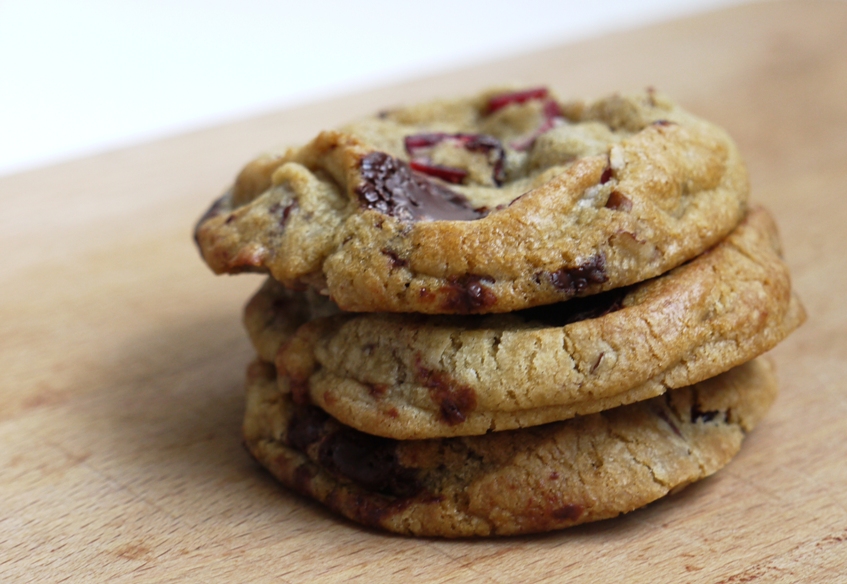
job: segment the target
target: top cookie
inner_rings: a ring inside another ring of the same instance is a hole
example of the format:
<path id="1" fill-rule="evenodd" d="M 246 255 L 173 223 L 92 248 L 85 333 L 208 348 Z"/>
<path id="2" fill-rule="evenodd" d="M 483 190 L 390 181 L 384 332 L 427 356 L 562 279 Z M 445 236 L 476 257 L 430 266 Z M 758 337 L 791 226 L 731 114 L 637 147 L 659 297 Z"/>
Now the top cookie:
<path id="1" fill-rule="evenodd" d="M 454 314 L 507 312 L 608 290 L 654 277 L 701 253 L 727 235 L 742 218 L 749 192 L 746 171 L 734 144 L 723 130 L 690 114 L 654 92 L 612 96 L 593 102 L 560 103 L 545 88 L 514 92 L 490 91 L 469 99 L 435 102 L 388 111 L 338 130 L 324 132 L 303 147 L 257 158 L 243 169 L 232 188 L 198 222 L 195 236 L 205 260 L 216 273 L 267 272 L 289 288 L 311 286 L 328 295 L 344 310 Z"/>

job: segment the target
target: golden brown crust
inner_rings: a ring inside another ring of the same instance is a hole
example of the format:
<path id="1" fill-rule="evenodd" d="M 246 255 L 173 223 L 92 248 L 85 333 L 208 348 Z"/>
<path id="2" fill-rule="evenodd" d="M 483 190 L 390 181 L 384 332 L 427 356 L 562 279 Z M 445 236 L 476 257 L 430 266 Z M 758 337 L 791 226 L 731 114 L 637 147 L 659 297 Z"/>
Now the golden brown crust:
<path id="1" fill-rule="evenodd" d="M 197 226 L 196 238 L 206 261 L 215 272 L 264 271 L 292 289 L 308 285 L 328 292 L 344 310 L 447 314 L 508 312 L 619 287 L 659 275 L 709 248 L 729 233 L 743 216 L 749 191 L 745 169 L 735 146 L 725 132 L 652 93 L 610 97 L 592 103 L 527 102 L 488 112 L 492 91 L 470 99 L 426 104 L 402 109 L 319 136 L 305 147 L 258 159 L 244 169 L 232 189 L 210 209 Z M 366 159 L 395 179 L 418 151 L 403 149 L 403 138 L 439 133 L 451 136 L 426 149 L 430 165 L 462 172 L 462 185 L 449 185 L 434 177 L 411 173 L 404 182 L 441 193 L 448 187 L 468 203 L 462 218 L 476 217 L 471 209 L 486 209 L 486 216 L 473 220 L 422 220 L 395 212 L 397 185 L 374 190 L 363 165 Z M 460 136 L 483 135 L 501 146 L 471 144 Z M 553 103 L 555 117 L 543 117 Z M 372 195 L 378 199 L 372 206 L 364 197 Z"/>
<path id="2" fill-rule="evenodd" d="M 414 439 L 478 434 L 546 423 L 642 400 L 716 375 L 771 349 L 805 319 L 803 308 L 792 294 L 788 270 L 781 258 L 775 225 L 765 210 L 756 208 L 726 240 L 696 259 L 660 277 L 634 287 L 585 300 L 599 305 L 600 315 L 561 326 L 541 321 L 552 307 L 531 314 L 478 317 L 427 317 L 418 315 L 346 314 L 305 322 L 292 336 L 293 327 L 275 331 L 262 326 L 248 328 L 254 341 L 264 334 L 269 347 L 262 353 L 267 360 L 273 353 L 277 364 L 311 400 L 345 424 L 369 433 L 400 439 Z M 270 280 L 256 298 L 291 295 Z M 621 307 L 604 314 L 603 299 Z M 562 304 L 565 310 L 577 301 Z"/>
<path id="3" fill-rule="evenodd" d="M 695 386 L 675 390 L 661 397 L 592 415 L 538 427 L 473 437 L 400 442 L 368 436 L 344 427 L 313 407 L 293 405 L 286 380 L 276 381 L 274 367 L 258 361 L 251 366 L 248 376 L 248 403 L 243 431 L 248 449 L 283 484 L 362 524 L 404 534 L 451 537 L 503 535 L 546 531 L 611 517 L 634 510 L 711 474 L 729 462 L 738 451 L 745 433 L 755 425 L 776 397 L 776 384 L 768 361 L 757 359 Z"/>

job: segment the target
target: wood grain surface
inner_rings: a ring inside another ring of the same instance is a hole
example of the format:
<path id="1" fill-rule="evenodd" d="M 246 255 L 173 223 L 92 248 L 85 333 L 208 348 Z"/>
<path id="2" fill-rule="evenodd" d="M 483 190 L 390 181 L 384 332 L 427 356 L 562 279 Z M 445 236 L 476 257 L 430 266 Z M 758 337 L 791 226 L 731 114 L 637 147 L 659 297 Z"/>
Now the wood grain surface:
<path id="1" fill-rule="evenodd" d="M 455 71 L 0 179 L 0 468 L 0 581 L 308 582 L 312 581 L 579 582 L 847 582 L 847 268 L 847 3 L 796 1 L 752 4 Z M 647 508 L 613 520 L 539 536 L 473 541 L 414 540 L 363 530 L 282 489 L 250 459 L 240 445 L 243 371 L 252 353 L 239 321 L 241 306 L 261 281 L 257 276 L 215 277 L 202 265 L 190 237 L 193 222 L 248 158 L 269 145 L 305 141 L 319 130 L 383 107 L 443 95 L 461 95 L 501 81 L 551 84 L 564 96 L 598 96 L 614 90 L 653 86 L 673 96 L 686 107 L 730 129 L 748 160 L 755 200 L 770 206 L 780 224 L 794 283 L 810 314 L 807 324 L 772 352 L 781 378 L 781 396 L 766 420 L 750 435 L 737 459 L 716 475 Z"/>

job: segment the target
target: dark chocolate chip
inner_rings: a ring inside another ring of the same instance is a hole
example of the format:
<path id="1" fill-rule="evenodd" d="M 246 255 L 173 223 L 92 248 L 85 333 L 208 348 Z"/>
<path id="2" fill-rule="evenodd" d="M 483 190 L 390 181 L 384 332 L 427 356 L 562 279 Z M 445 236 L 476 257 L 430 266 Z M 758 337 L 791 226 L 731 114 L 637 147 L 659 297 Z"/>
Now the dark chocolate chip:
<path id="1" fill-rule="evenodd" d="M 604 170 L 601 175 L 600 184 L 604 184 L 608 182 L 612 179 L 614 175 L 611 166 L 606 166 Z"/>
<path id="2" fill-rule="evenodd" d="M 201 226 L 207 221 L 222 214 L 225 207 L 229 205 L 231 194 L 227 193 L 216 200 L 197 222 L 194 231 L 194 240 L 199 248 L 199 242 L 198 233 Z"/>
<path id="3" fill-rule="evenodd" d="M 700 410 L 696 403 L 691 408 L 691 412 L 690 414 L 692 423 L 701 420 L 704 422 L 709 422 L 713 420 L 721 414 L 721 412 L 716 410 L 704 411 Z"/>
<path id="4" fill-rule="evenodd" d="M 381 253 L 385 255 L 389 258 L 391 266 L 394 269 L 408 266 L 408 261 L 399 257 L 397 253 L 391 250 L 387 249 L 382 249 Z"/>
<path id="5" fill-rule="evenodd" d="M 298 206 L 297 200 L 295 200 L 283 207 L 280 203 L 276 203 L 267 209 L 270 214 L 279 216 L 278 224 L 281 228 L 285 227 L 291 214 Z"/>
<path id="6" fill-rule="evenodd" d="M 605 254 L 601 252 L 575 267 L 564 267 L 550 274 L 550 279 L 553 286 L 562 291 L 569 296 L 573 296 L 580 293 L 592 284 L 600 284 L 606 282 L 608 278 L 605 271 L 606 262 L 605 258 Z"/>
<path id="7" fill-rule="evenodd" d="M 495 283 L 492 277 L 469 274 L 449 277 L 447 285 L 441 287 L 440 291 L 443 295 L 442 307 L 445 311 L 468 314 L 483 310 L 495 304 L 497 300 L 496 295 L 485 285 Z"/>
<path id="8" fill-rule="evenodd" d="M 362 158 L 360 165 L 362 180 L 355 190 L 363 206 L 405 221 L 428 220 L 472 220 L 480 218 L 481 214 L 472 208 L 464 196 L 413 172 L 408 164 L 382 152 L 372 152 Z"/>

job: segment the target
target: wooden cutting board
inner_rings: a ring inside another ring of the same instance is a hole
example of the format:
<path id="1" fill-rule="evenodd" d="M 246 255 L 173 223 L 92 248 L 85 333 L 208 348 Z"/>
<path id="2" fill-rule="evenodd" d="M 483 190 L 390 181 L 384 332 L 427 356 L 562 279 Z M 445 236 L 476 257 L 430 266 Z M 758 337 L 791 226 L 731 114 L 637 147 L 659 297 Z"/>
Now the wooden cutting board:
<path id="1" fill-rule="evenodd" d="M 239 581 L 676 582 L 847 581 L 847 261 L 847 3 L 799 1 L 753 4 L 485 64 L 0 179 L 0 445 L 0 581 Z M 305 141 L 319 130 L 383 107 L 443 95 L 462 95 L 502 81 L 552 85 L 564 96 L 598 96 L 613 90 L 654 86 L 731 131 L 749 161 L 754 199 L 771 207 L 781 226 L 787 258 L 810 317 L 805 326 L 772 352 L 780 373 L 782 393 L 773 410 L 726 469 L 677 495 L 620 518 L 546 535 L 479 541 L 416 540 L 363 530 L 282 489 L 247 456 L 239 441 L 243 371 L 252 354 L 239 322 L 241 306 L 260 282 L 259 276 L 213 277 L 201 263 L 191 240 L 192 224 L 248 158 L 270 145 Z"/>

